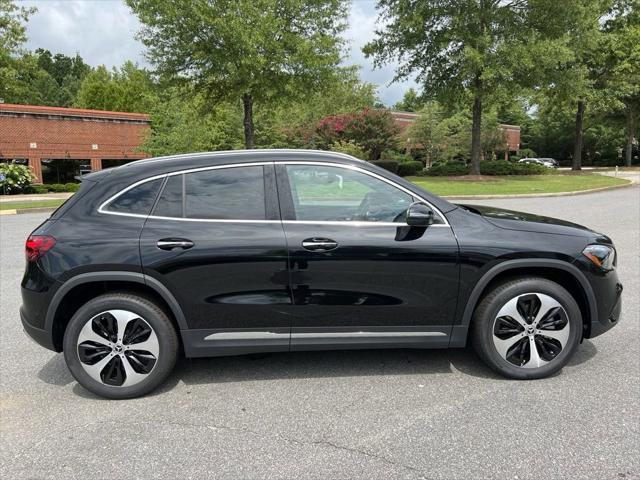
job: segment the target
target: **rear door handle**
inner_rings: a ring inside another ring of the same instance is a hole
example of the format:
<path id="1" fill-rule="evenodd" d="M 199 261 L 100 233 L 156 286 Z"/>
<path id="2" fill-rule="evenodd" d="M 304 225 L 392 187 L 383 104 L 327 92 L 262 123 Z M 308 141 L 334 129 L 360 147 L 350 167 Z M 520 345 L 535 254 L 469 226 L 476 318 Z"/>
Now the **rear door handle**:
<path id="1" fill-rule="evenodd" d="M 180 238 L 167 238 L 158 240 L 156 244 L 159 249 L 166 250 L 172 250 L 176 248 L 187 249 L 191 248 L 195 245 L 191 240 Z"/>
<path id="2" fill-rule="evenodd" d="M 309 238 L 302 241 L 302 247 L 309 251 L 320 251 L 320 252 L 333 250 L 338 247 L 338 243 L 333 240 L 325 238 L 319 238 L 315 237 L 313 238 Z"/>

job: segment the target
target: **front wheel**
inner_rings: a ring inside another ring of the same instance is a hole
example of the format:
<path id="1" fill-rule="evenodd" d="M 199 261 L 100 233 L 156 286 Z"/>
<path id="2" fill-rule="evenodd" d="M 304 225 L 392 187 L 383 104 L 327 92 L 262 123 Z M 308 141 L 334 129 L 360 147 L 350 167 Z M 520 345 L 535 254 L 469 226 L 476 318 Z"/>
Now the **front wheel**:
<path id="1" fill-rule="evenodd" d="M 100 396 L 116 399 L 137 397 L 150 392 L 166 379 L 175 364 L 178 351 L 178 338 L 174 327 L 164 311 L 148 299 L 135 295 L 123 293 L 101 295 L 89 301 L 77 311 L 70 321 L 65 332 L 63 348 L 66 363 L 74 378 L 86 389 Z"/>
<path id="2" fill-rule="evenodd" d="M 474 313 L 471 336 L 473 346 L 481 358 L 496 372 L 506 377 L 518 379 L 533 379 L 546 377 L 560 370 L 571 358 L 580 340 L 583 322 L 580 310 L 574 298 L 559 284 L 543 278 L 522 278 L 498 285 L 484 297 Z"/>

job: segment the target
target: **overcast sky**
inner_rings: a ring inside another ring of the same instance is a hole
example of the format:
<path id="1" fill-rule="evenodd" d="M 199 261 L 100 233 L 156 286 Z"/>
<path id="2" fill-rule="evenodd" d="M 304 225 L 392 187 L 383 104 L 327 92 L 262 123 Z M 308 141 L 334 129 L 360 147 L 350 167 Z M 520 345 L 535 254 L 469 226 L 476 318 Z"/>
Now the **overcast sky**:
<path id="1" fill-rule="evenodd" d="M 90 65 L 120 66 L 123 62 L 130 59 L 142 66 L 147 66 L 144 56 L 144 46 L 134 38 L 140 26 L 137 18 L 121 0 L 23 0 L 20 4 L 37 6 L 38 11 L 29 21 L 27 32 L 28 36 L 27 48 L 32 50 L 41 47 L 53 52 L 73 55 L 77 52 Z M 385 104 L 391 105 L 400 99 L 406 89 L 414 84 L 410 82 L 388 85 L 393 77 L 394 66 L 388 66 L 379 70 L 374 70 L 371 61 L 365 59 L 360 48 L 372 38 L 376 21 L 375 2 L 368 0 L 352 0 L 349 22 L 350 26 L 346 34 L 351 46 L 349 54 L 345 64 L 356 64 L 361 66 L 361 79 L 379 85 L 378 95 Z"/>

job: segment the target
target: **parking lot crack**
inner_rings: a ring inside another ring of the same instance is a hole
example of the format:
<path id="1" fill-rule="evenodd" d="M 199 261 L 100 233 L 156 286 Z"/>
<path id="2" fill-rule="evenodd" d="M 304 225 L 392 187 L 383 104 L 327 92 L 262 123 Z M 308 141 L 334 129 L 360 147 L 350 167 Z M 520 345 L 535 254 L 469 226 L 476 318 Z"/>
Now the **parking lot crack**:
<path id="1" fill-rule="evenodd" d="M 379 455 L 356 448 L 340 445 L 324 439 L 318 440 L 301 440 L 278 434 L 271 435 L 246 428 L 233 427 L 225 425 L 207 425 L 207 428 L 214 430 L 217 429 L 240 432 L 258 436 L 264 438 L 269 438 L 282 441 L 293 444 L 307 446 L 322 446 L 367 457 L 395 467 L 399 467 L 412 472 L 419 474 L 421 479 L 428 480 L 423 472 L 412 466 L 392 460 L 383 456 Z"/>

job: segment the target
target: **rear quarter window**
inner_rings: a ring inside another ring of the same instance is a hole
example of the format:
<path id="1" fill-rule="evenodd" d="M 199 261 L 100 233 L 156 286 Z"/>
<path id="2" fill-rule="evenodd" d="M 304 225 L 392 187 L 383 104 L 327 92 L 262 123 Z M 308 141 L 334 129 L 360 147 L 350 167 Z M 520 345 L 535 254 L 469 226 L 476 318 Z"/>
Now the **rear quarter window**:
<path id="1" fill-rule="evenodd" d="M 121 194 L 107 205 L 105 210 L 109 212 L 128 214 L 148 215 L 155 202 L 158 192 L 164 179 L 156 179 L 140 184 Z"/>

